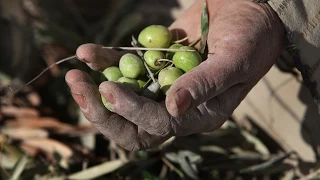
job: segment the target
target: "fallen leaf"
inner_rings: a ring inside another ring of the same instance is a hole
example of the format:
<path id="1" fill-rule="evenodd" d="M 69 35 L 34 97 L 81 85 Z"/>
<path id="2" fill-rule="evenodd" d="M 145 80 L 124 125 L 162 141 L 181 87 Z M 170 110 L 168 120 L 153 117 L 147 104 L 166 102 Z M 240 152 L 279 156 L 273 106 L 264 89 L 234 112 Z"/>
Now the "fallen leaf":
<path id="1" fill-rule="evenodd" d="M 7 154 L 3 153 L 0 152 L 1 159 L 0 157 L 0 159 L 1 167 L 5 169 L 13 169 L 16 163 L 17 161 L 18 163 L 19 157 L 11 156 Z"/>
<path id="2" fill-rule="evenodd" d="M 201 152 L 211 152 L 224 155 L 227 155 L 228 153 L 226 150 L 218 146 L 212 145 L 208 145 L 206 146 L 202 146 L 199 148 Z"/>
<path id="3" fill-rule="evenodd" d="M 63 158 L 69 159 L 73 154 L 73 152 L 70 147 L 58 141 L 51 139 L 31 139 L 23 141 L 23 144 L 38 148 L 39 149 L 43 151 L 52 155 L 55 153 L 57 153 Z"/>
<path id="4" fill-rule="evenodd" d="M 270 153 L 268 149 L 261 141 L 261 140 L 247 132 L 243 130 L 242 129 L 241 133 L 249 143 L 252 143 L 257 151 L 262 154 L 262 155 L 267 157 L 270 156 Z"/>
<path id="5" fill-rule="evenodd" d="M 273 168 L 273 166 L 281 164 L 284 160 L 290 156 L 293 152 L 288 152 L 290 153 L 286 153 L 275 158 L 269 160 L 260 164 L 258 164 L 248 167 L 244 169 L 240 170 L 240 173 L 261 173 L 259 172 L 264 171 Z"/>
<path id="6" fill-rule="evenodd" d="M 24 152 L 28 155 L 32 157 L 35 157 L 40 151 L 38 148 L 24 144 L 21 144 L 20 147 L 22 150 Z"/>
<path id="7" fill-rule="evenodd" d="M 116 170 L 125 164 L 126 163 L 121 160 L 116 160 L 112 161 L 109 161 L 87 169 L 70 175 L 68 178 L 69 179 L 77 179 L 75 180 L 84 179 L 94 179 L 112 172 Z"/>
<path id="8" fill-rule="evenodd" d="M 15 166 L 15 167 L 11 176 L 9 180 L 16 180 L 20 179 L 20 177 L 24 170 L 28 162 L 28 157 L 25 155 L 21 157 Z"/>
<path id="9" fill-rule="evenodd" d="M 38 117 L 36 118 L 21 118 L 13 120 L 9 120 L 6 122 L 6 126 L 11 127 L 19 127 L 38 128 L 46 128 L 57 129 L 60 131 L 70 131 L 74 130 L 74 127 L 71 125 L 64 123 L 63 123 L 58 120 L 54 118 L 48 117 Z"/>
<path id="10" fill-rule="evenodd" d="M 199 179 L 198 174 L 197 164 L 203 161 L 201 156 L 191 151 L 185 150 L 181 150 L 177 153 L 173 152 L 166 153 L 165 156 L 167 159 L 171 161 L 179 164 L 181 168 L 186 174 L 186 175 L 192 179 Z"/>
<path id="11" fill-rule="evenodd" d="M 12 138 L 21 140 L 32 139 L 43 139 L 48 137 L 49 135 L 49 134 L 46 130 L 40 129 L 22 128 L 5 128 L 1 129 L 1 132 L 6 135 Z"/>
<path id="12" fill-rule="evenodd" d="M 19 108 L 21 107 L 7 106 L 5 106 L 0 109 L 0 110 L 3 115 L 8 116 L 17 117 L 15 118 L 24 117 L 22 118 L 31 117 L 39 117 L 39 113 L 36 109 L 32 108 L 24 107 Z"/>
<path id="13" fill-rule="evenodd" d="M 23 155 L 21 151 L 15 146 L 8 144 L 2 144 L 3 152 L 0 152 L 1 159 L 0 157 L 1 168 L 2 167 L 8 169 L 12 169 L 22 156 Z"/>

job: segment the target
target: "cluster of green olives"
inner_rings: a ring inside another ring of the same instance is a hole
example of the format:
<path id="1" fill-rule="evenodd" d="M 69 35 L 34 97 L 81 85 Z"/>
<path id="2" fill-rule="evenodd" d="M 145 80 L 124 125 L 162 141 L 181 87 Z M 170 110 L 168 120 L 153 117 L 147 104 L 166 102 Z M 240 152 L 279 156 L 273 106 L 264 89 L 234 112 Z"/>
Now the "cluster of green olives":
<path id="1" fill-rule="evenodd" d="M 120 58 L 119 65 L 118 67 L 115 66 L 106 68 L 103 72 L 103 74 L 108 81 L 112 81 L 124 84 L 137 92 L 145 90 L 147 87 L 156 88 L 160 89 L 163 93 L 165 95 L 172 84 L 182 75 L 197 66 L 203 61 L 199 53 L 195 48 L 176 43 L 172 43 L 172 35 L 170 31 L 167 27 L 160 25 L 150 25 L 141 31 L 138 37 L 138 41 L 140 46 L 145 48 L 149 48 L 151 50 L 144 51 L 142 57 L 132 53 L 127 53 Z M 165 51 L 153 50 L 154 48 L 171 49 L 178 49 L 182 51 Z M 102 100 L 105 106 L 111 111 L 110 107 L 102 96 Z M 153 80 L 157 80 L 153 84 L 149 85 L 151 81 L 150 73 L 154 76 Z M 154 93 L 158 90 L 150 90 Z"/>

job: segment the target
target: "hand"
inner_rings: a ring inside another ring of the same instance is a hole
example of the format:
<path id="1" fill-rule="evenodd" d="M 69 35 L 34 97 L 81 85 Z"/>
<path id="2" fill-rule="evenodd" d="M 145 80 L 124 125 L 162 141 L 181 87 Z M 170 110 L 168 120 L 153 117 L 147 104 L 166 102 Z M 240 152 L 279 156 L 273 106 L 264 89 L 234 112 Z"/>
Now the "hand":
<path id="1" fill-rule="evenodd" d="M 225 122 L 251 89 L 269 70 L 282 51 L 284 39 L 284 30 L 281 23 L 276 14 L 268 5 L 258 4 L 245 0 L 210 0 L 208 3 L 210 22 L 208 41 L 208 58 L 196 68 L 180 77 L 168 91 L 165 103 L 160 103 L 144 97 L 139 96 L 129 89 L 119 84 L 112 82 L 104 82 L 99 86 L 99 90 L 87 74 L 78 70 L 72 70 L 67 73 L 66 79 L 75 100 L 79 105 L 86 118 L 103 134 L 128 150 L 139 150 L 158 145 L 173 136 L 180 136 L 204 132 L 212 131 L 218 128 Z M 77 51 L 78 58 L 87 63 L 93 70 L 102 70 L 111 65 L 116 64 L 120 56 L 115 51 L 103 49 L 99 45 L 87 44 L 79 47 Z M 191 36 L 190 40 L 200 38 L 200 18 L 203 1 L 199 0 L 169 28 L 174 29 L 181 29 Z M 108 112 L 101 102 L 100 92 L 111 105 L 115 113 Z"/>

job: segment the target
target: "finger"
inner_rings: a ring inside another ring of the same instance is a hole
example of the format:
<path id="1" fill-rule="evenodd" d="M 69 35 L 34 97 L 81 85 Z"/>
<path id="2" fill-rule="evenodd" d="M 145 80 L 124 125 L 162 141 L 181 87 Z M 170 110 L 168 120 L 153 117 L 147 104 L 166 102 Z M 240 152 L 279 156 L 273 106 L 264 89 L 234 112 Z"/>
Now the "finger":
<path id="1" fill-rule="evenodd" d="M 183 136 L 206 131 L 210 131 L 219 128 L 229 117 L 232 111 L 227 111 L 224 109 L 232 107 L 233 101 L 228 101 L 228 107 L 221 106 L 219 96 L 200 105 L 196 108 L 189 109 L 183 116 L 176 118 L 170 116 L 163 104 L 156 102 L 144 97 L 139 96 L 129 89 L 122 85 L 112 82 L 105 82 L 100 85 L 99 90 L 101 93 L 111 105 L 113 111 L 123 117 L 140 127 L 148 133 L 160 137 L 169 137 L 172 135 L 179 136 Z M 237 95 L 239 88 L 231 88 L 230 92 Z M 227 92 L 226 97 L 229 93 L 228 89 Z M 237 100 L 235 97 L 233 100 Z"/>
<path id="2" fill-rule="evenodd" d="M 114 140 L 118 144 L 124 148 L 133 151 L 140 150 L 152 147 L 161 143 L 170 137 L 160 137 L 151 135 L 146 132 L 129 121 L 118 115 L 110 112 L 103 106 L 97 86 L 93 82 L 89 75 L 87 73 L 77 70 L 70 70 L 66 75 L 66 80 L 72 92 L 72 96 L 79 105 L 82 112 L 87 119 L 103 134 L 110 139 Z"/>
<path id="3" fill-rule="evenodd" d="M 186 73 L 176 80 L 174 84 L 170 88 L 167 94 L 166 101 L 166 106 L 170 114 L 175 117 L 179 117 L 184 113 L 190 108 L 193 108 L 206 101 L 221 93 L 233 85 L 241 82 L 243 73 L 241 73 L 242 69 L 242 65 L 240 61 L 230 55 L 223 53 L 217 52 L 217 53 L 208 55 L 208 59 L 192 70 Z"/>
<path id="4" fill-rule="evenodd" d="M 241 83 L 234 85 L 227 90 L 215 97 L 211 99 L 204 103 L 203 104 L 203 105 L 210 116 L 215 117 L 210 120 L 207 121 L 206 128 L 202 130 L 203 132 L 207 131 L 208 132 L 213 131 L 221 127 L 226 120 L 231 116 L 234 110 L 238 107 L 241 102 L 252 88 L 254 84 L 250 82 L 251 83 Z"/>
<path id="5" fill-rule="evenodd" d="M 226 120 L 230 117 L 234 110 L 240 103 L 250 89 L 248 85 L 243 83 L 241 83 L 231 87 L 227 90 L 215 97 L 210 99 L 196 108 L 190 109 L 182 116 L 184 118 L 174 118 L 183 122 L 184 130 L 177 135 L 184 135 L 182 136 L 188 135 L 193 133 L 206 132 L 210 132 L 215 130 L 221 127 Z M 178 122 L 177 124 L 182 124 L 182 122 Z"/>
<path id="6" fill-rule="evenodd" d="M 167 136 L 171 134 L 172 129 L 170 121 L 171 117 L 165 108 L 164 104 L 159 103 L 147 98 L 138 95 L 134 92 L 128 88 L 120 84 L 112 82 L 103 82 L 99 88 L 100 93 L 102 94 L 111 105 L 112 110 L 116 113 L 120 115 L 133 123 L 147 131 L 148 133 L 159 136 Z"/>
<path id="7" fill-rule="evenodd" d="M 92 69 L 98 71 L 102 71 L 106 68 L 113 65 L 116 65 L 118 62 L 123 53 L 117 51 L 112 49 L 107 49 L 103 48 L 103 46 L 95 44 L 85 44 L 80 46 L 79 46 L 76 52 L 76 56 L 77 56 L 79 60 L 85 62 Z"/>
<path id="8" fill-rule="evenodd" d="M 69 86 L 76 82 L 83 82 L 81 81 L 87 82 L 93 84 L 94 84 L 94 81 L 92 79 L 87 73 L 77 69 L 73 69 L 69 71 L 68 71 L 65 77 L 65 79 Z"/>

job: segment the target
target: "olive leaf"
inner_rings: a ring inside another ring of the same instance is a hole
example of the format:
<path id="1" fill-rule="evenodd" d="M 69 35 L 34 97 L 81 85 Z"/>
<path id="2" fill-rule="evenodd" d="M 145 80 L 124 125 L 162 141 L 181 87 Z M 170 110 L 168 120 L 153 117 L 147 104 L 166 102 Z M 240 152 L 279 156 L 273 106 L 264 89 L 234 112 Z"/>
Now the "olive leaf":
<path id="1" fill-rule="evenodd" d="M 284 154 L 283 154 L 275 158 L 271 159 L 268 161 L 248 167 L 244 169 L 240 170 L 240 173 L 257 173 L 257 172 L 265 170 L 273 167 L 279 164 L 280 164 L 287 158 L 295 152 L 289 152 Z"/>
<path id="2" fill-rule="evenodd" d="M 72 174 L 68 176 L 68 179 L 92 179 L 97 178 L 110 173 L 117 170 L 125 165 L 126 163 L 121 160 L 115 160 L 111 161 L 108 161 L 103 163 L 89 168 L 85 170 L 80 171 Z"/>
<path id="3" fill-rule="evenodd" d="M 205 1 L 203 6 L 201 18 L 201 44 L 200 53 L 203 54 L 205 50 L 207 44 L 207 40 L 209 28 L 209 23 L 208 10 L 206 1 Z"/>

